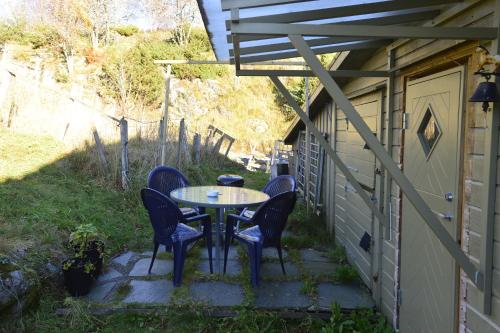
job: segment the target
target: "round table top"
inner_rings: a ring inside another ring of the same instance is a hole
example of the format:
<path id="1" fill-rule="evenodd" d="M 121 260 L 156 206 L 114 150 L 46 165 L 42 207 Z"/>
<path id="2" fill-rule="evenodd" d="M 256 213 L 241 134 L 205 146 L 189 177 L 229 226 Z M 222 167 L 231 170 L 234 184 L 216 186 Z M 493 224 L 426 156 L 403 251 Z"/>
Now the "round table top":
<path id="1" fill-rule="evenodd" d="M 192 205 L 211 208 L 239 208 L 261 204 L 269 199 L 269 197 L 266 193 L 250 189 L 238 187 L 220 186 L 190 186 L 177 189 L 171 192 L 170 195 L 171 199 L 177 202 L 188 205 Z M 220 194 L 216 197 L 207 197 L 207 190 L 217 190 Z"/>

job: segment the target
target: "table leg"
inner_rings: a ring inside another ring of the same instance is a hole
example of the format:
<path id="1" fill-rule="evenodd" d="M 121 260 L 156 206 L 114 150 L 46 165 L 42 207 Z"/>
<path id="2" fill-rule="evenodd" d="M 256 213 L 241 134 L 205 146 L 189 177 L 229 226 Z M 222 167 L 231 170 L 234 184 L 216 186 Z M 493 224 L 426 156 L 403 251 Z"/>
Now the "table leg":
<path id="1" fill-rule="evenodd" d="M 215 268 L 216 272 L 220 274 L 222 272 L 221 265 L 221 226 L 223 222 L 224 224 L 224 209 L 220 208 L 216 208 L 216 252 L 215 256 L 216 260 Z"/>

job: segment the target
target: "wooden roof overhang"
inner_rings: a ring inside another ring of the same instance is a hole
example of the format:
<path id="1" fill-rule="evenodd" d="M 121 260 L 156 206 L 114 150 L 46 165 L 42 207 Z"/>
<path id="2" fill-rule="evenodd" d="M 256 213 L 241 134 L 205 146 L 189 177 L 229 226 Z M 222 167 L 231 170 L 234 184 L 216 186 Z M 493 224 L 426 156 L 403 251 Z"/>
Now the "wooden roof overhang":
<path id="1" fill-rule="evenodd" d="M 219 61 L 228 61 L 235 65 L 237 76 L 268 76 L 311 133 L 315 136 L 327 154 L 331 158 L 378 220 L 388 226 L 388 218 L 381 209 L 380 202 L 390 200 L 387 196 L 375 200 L 368 196 L 351 172 L 324 138 L 280 80 L 280 76 L 316 76 L 337 106 L 341 109 L 374 154 L 387 174 L 385 186 L 387 193 L 391 188 L 391 181 L 395 181 L 430 229 L 484 296 L 484 312 L 488 313 L 491 309 L 492 276 L 491 253 L 487 247 L 492 247 L 492 229 L 494 216 L 486 214 L 484 218 L 487 233 L 486 256 L 477 267 L 454 239 L 446 230 L 437 216 L 422 198 L 413 185 L 374 135 L 344 94 L 336 81 L 340 78 L 365 77 L 387 77 L 388 115 L 393 108 L 394 70 L 394 52 L 389 50 L 389 68 L 385 71 L 362 71 L 351 68 L 340 70 L 326 70 L 315 55 L 337 52 L 356 52 L 360 50 L 377 49 L 396 40 L 407 39 L 493 40 L 493 52 L 500 55 L 499 42 L 500 0 L 494 0 L 495 27 L 441 27 L 422 23 L 438 16 L 443 10 L 473 4 L 479 1 L 433 0 L 345 0 L 341 1 L 325 0 L 197 0 L 216 56 Z M 275 60 L 302 57 L 309 67 L 303 70 L 289 69 L 246 69 L 244 64 Z M 497 129 L 490 137 L 493 146 L 498 147 L 498 126 L 488 126 Z M 500 110 L 489 115 L 489 121 L 498 124 Z M 492 186 L 485 200 L 490 204 L 495 190 Z M 496 173 L 496 154 L 488 166 Z"/>

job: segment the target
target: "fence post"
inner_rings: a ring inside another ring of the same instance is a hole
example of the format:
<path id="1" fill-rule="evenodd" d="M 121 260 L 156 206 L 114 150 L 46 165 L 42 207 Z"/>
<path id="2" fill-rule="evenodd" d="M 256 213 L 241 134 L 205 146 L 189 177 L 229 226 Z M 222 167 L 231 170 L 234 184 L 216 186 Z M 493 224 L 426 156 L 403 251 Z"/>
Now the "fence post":
<path id="1" fill-rule="evenodd" d="M 95 144 L 101 166 L 104 172 L 107 174 L 109 173 L 109 169 L 105 154 L 104 147 L 101 141 L 96 128 L 94 127 L 93 126 L 92 131 L 95 142 Z"/>
<path id="2" fill-rule="evenodd" d="M 168 113 L 169 99 L 170 83 L 171 69 L 171 65 L 168 65 L 167 69 L 167 73 L 165 75 L 165 101 L 163 121 L 163 125 L 161 130 L 163 133 L 163 137 L 161 142 L 162 146 L 161 153 L 161 164 L 164 165 L 166 164 L 166 159 L 167 149 L 166 140 L 168 137 Z"/>
<path id="3" fill-rule="evenodd" d="M 183 117 L 180 122 L 179 128 L 178 145 L 177 154 L 176 165 L 178 169 L 180 168 L 182 160 L 182 158 L 183 140 L 185 128 L 185 122 Z"/>
<path id="4" fill-rule="evenodd" d="M 163 126 L 164 123 L 162 118 L 159 123 L 158 134 L 158 151 L 157 149 L 158 154 L 156 160 L 156 162 L 161 164 L 162 156 L 163 143 L 165 142 Z"/>
<path id="5" fill-rule="evenodd" d="M 120 130 L 121 152 L 121 170 L 122 188 L 127 191 L 130 187 L 129 173 L 128 154 L 128 123 L 126 119 L 122 117 L 119 122 Z"/>
<path id="6" fill-rule="evenodd" d="M 194 163 L 197 165 L 199 165 L 201 160 L 201 136 L 199 133 L 195 133 L 193 140 L 193 151 Z"/>

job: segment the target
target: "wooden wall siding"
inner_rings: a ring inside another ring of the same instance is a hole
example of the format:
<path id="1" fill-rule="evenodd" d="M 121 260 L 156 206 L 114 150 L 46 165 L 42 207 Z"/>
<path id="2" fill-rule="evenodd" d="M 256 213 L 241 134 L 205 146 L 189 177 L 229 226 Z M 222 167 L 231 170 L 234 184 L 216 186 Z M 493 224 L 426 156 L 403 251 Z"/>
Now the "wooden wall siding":
<path id="1" fill-rule="evenodd" d="M 339 170 L 336 174 L 335 199 L 335 207 L 336 215 L 335 228 L 337 241 L 345 246 L 350 262 L 357 267 L 359 273 L 364 282 L 373 289 L 373 280 L 372 282 L 374 253 L 378 253 L 373 248 L 370 253 L 366 252 L 359 247 L 359 241 L 365 231 L 374 237 L 373 215 L 371 211 L 364 203 L 351 185 L 346 180 L 343 174 Z M 359 182 L 369 188 L 375 189 L 375 173 L 376 159 L 371 151 L 363 148 L 365 144 L 353 126 L 346 121 L 346 117 L 341 110 L 336 110 L 335 135 L 336 150 L 338 155 L 351 171 Z M 383 100 L 380 90 L 370 94 L 353 99 L 353 103 L 357 110 L 375 134 L 377 132 L 377 126 L 380 121 Z M 370 197 L 373 193 L 366 192 Z"/>
<path id="2" fill-rule="evenodd" d="M 394 160 L 402 166 L 404 134 L 402 127 L 402 119 L 405 101 L 404 90 L 407 76 L 423 76 L 457 66 L 457 62 L 463 63 L 474 53 L 475 45 L 443 40 L 416 40 L 404 44 L 396 49 L 396 67 L 401 68 L 396 77 L 394 97 L 395 101 L 392 128 L 393 134 L 392 151 Z M 479 104 L 467 103 L 464 163 L 464 195 L 463 200 L 462 243 L 464 249 L 476 263 L 479 263 L 481 241 L 480 208 L 483 166 L 485 120 Z M 336 242 L 353 249 L 360 248 L 353 240 L 353 235 L 359 236 L 359 232 L 366 224 L 368 212 L 365 205 L 344 189 L 345 179 L 341 173 L 337 173 L 333 164 L 328 158 L 325 167 L 323 188 L 326 192 L 323 197 L 324 211 L 329 227 L 334 229 Z M 493 311 L 492 316 L 484 316 L 479 310 L 479 304 L 482 300 L 476 288 L 468 281 L 463 285 L 467 288 L 459 297 L 465 301 L 460 305 L 464 308 L 462 328 L 468 332 L 500 332 L 500 170 L 497 179 L 498 189 L 496 210 L 498 214 L 495 224 Z M 397 184 L 393 183 L 391 191 L 391 207 L 385 207 L 385 213 L 391 212 L 392 221 L 390 231 L 390 237 L 384 239 L 382 247 L 380 286 L 380 295 L 377 301 L 382 312 L 391 320 L 398 309 L 394 282 L 397 277 L 398 257 L 395 245 L 399 235 L 401 204 L 401 193 Z M 348 165 L 348 155 L 345 151 L 349 146 L 360 143 L 359 136 L 346 130 L 345 120 L 341 110 L 336 110 L 331 102 L 323 109 L 332 108 L 334 116 L 329 128 L 331 135 L 330 142 Z M 466 11 L 449 19 L 442 25 L 463 26 L 492 26 L 494 1 L 484 0 L 478 2 Z M 360 78 L 351 81 L 342 88 L 347 97 L 357 95 L 363 92 L 375 90 L 384 86 L 386 80 L 379 78 Z M 381 49 L 359 69 L 366 70 L 385 70 L 387 66 L 387 50 Z M 358 268 L 363 279 L 371 286 L 366 268 L 369 264 L 369 258 L 358 251 L 352 249 L 351 262 Z M 468 66 L 468 95 L 477 85 L 477 78 L 471 74 L 474 69 L 474 56 Z M 325 127 L 325 110 L 316 117 L 314 123 L 323 131 Z M 360 210 L 355 216 L 349 210 L 351 204 Z M 383 132 L 387 131 L 387 118 L 385 118 Z M 369 177 L 360 177 L 360 181 L 370 181 Z"/>

